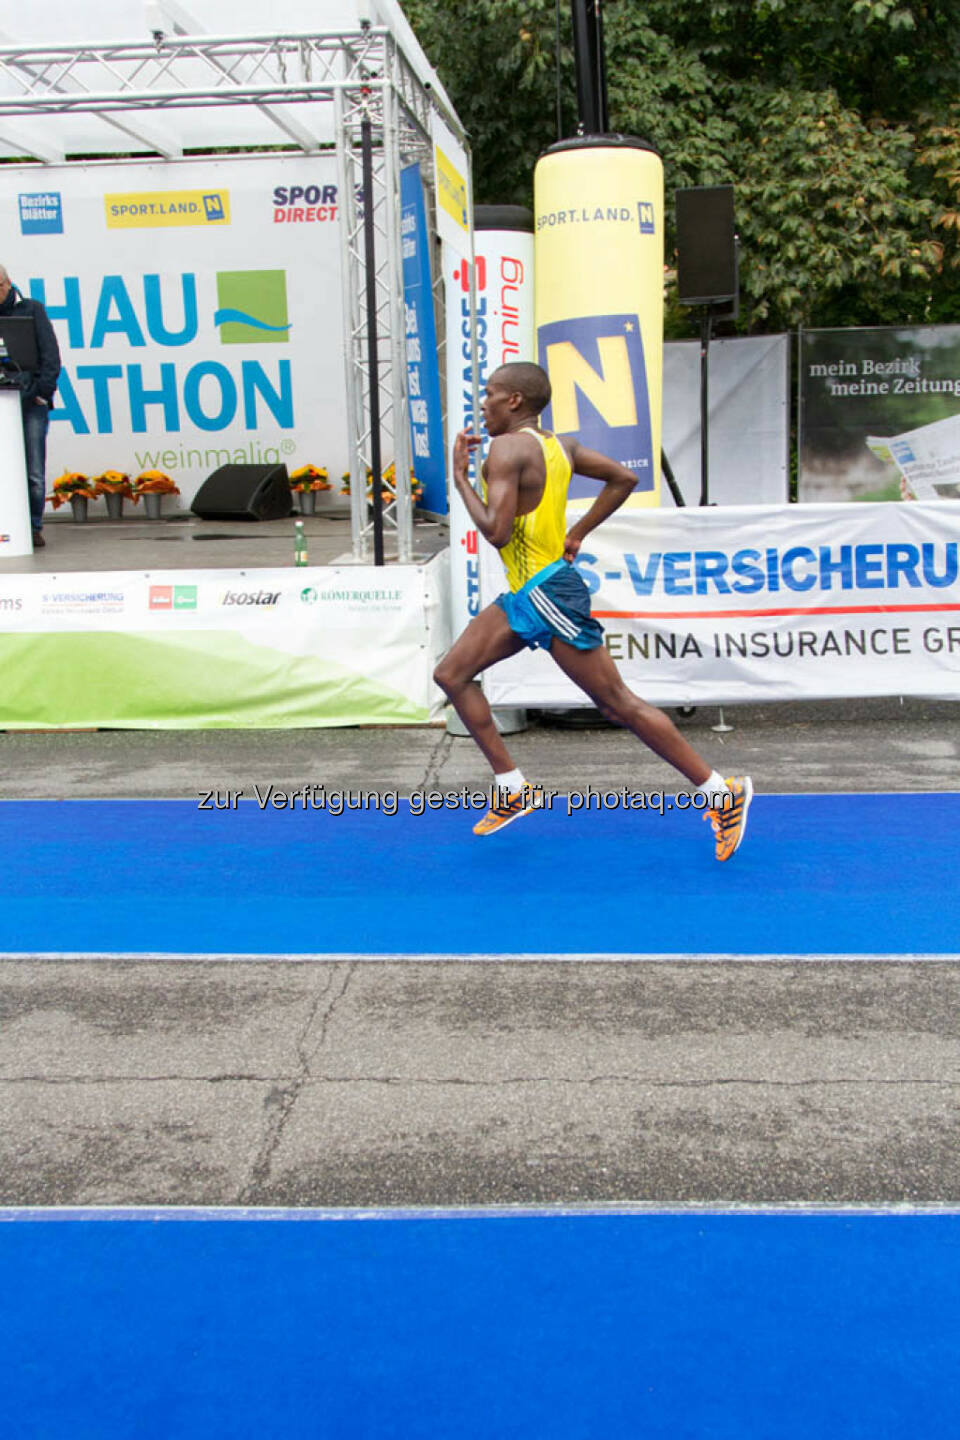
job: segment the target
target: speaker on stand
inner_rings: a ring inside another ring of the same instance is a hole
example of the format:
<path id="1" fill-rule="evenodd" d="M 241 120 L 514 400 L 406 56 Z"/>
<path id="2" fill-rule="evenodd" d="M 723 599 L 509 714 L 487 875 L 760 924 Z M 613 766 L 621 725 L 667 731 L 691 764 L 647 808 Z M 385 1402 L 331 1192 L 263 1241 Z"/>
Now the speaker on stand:
<path id="1" fill-rule="evenodd" d="M 193 500 L 191 510 L 202 519 L 262 520 L 286 519 L 294 511 L 286 464 L 229 464 L 220 467 L 210 475 L 200 488 Z"/>
<path id="2" fill-rule="evenodd" d="M 701 429 L 701 506 L 709 504 L 709 467 L 708 444 L 709 414 L 708 378 L 709 348 L 714 321 L 722 319 L 737 319 L 739 297 L 738 266 L 739 240 L 735 230 L 733 185 L 683 188 L 676 191 L 676 220 L 678 275 L 678 298 L 682 304 L 701 308 L 700 395 Z"/>

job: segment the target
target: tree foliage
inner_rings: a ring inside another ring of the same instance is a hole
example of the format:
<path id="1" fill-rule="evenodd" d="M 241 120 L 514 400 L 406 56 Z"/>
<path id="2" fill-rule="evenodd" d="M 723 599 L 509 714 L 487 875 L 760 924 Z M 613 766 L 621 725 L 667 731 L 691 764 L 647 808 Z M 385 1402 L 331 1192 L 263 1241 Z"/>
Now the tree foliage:
<path id="1" fill-rule="evenodd" d="M 668 204 L 668 258 L 672 245 L 670 196 L 680 186 L 734 183 L 741 245 L 742 329 L 767 330 L 789 326 L 960 321 L 960 46 L 960 0 L 684 0 L 606 0 L 604 15 L 611 128 L 652 140 L 663 153 Z M 533 167 L 538 153 L 557 138 L 557 6 L 553 0 L 407 0 L 404 7 L 472 137 L 476 200 L 531 204 Z M 568 0 L 561 0 L 559 59 L 562 135 L 576 134 L 576 87 Z M 675 304 L 668 306 L 668 327 L 681 334 L 690 320 Z"/>

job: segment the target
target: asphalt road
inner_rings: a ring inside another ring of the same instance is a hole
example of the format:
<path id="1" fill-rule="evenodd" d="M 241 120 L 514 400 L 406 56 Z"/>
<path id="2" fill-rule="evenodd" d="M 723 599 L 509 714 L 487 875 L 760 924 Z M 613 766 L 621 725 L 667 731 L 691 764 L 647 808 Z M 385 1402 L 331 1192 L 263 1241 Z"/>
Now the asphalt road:
<path id="1" fill-rule="evenodd" d="M 470 1205 L 536 1203 L 956 1203 L 960 1196 L 960 965 L 950 962 L 739 962 L 730 936 L 730 960 L 713 962 L 534 963 L 500 957 L 477 962 L 229 963 L 5 961 L 0 969 L 0 1203 L 23 1205 Z M 470 743 L 436 730 L 297 732 L 8 734 L 0 737 L 4 796 L 194 797 L 202 789 L 314 783 L 411 790 L 460 786 L 484 776 Z M 750 770 L 759 791 L 956 790 L 959 770 L 955 709 L 944 703 L 893 700 L 735 710 L 731 734 L 714 734 L 715 710 L 681 722 L 695 745 L 725 773 Z M 570 730 L 539 723 L 513 742 L 527 775 L 559 790 L 594 785 L 663 786 L 665 768 L 628 736 L 602 728 Z M 110 878 L 90 875 L 108 897 Z"/>

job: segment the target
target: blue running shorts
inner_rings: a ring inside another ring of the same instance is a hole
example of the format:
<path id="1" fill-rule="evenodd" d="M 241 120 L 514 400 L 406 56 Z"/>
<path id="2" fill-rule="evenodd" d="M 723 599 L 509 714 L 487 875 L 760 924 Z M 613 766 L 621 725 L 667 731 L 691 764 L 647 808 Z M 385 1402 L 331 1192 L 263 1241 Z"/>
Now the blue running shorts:
<path id="1" fill-rule="evenodd" d="M 562 558 L 539 570 L 517 593 L 503 593 L 493 602 L 502 609 L 512 630 L 530 649 L 549 648 L 555 637 L 579 649 L 590 650 L 599 647 L 603 641 L 603 627 L 590 616 L 589 593 L 586 584 L 573 564 Z"/>

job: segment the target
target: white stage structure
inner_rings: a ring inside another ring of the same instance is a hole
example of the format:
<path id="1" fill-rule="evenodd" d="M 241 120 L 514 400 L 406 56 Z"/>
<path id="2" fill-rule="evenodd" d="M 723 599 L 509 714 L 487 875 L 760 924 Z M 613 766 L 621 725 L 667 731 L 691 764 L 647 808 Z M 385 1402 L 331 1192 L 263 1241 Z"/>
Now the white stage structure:
<path id="1" fill-rule="evenodd" d="M 200 25 L 172 0 L 147 8 L 157 14 L 155 39 L 85 43 L 25 41 L 0 45 L 0 153 L 57 165 L 78 154 L 155 153 L 174 161 L 188 149 L 214 145 L 237 151 L 254 143 L 309 153 L 336 151 L 341 204 L 341 264 L 347 421 L 349 434 L 353 555 L 360 562 L 369 557 L 373 528 L 366 504 L 366 475 L 373 467 L 372 386 L 367 360 L 368 328 L 361 133 L 366 122 L 372 141 L 372 208 L 375 242 L 375 328 L 379 349 L 378 381 L 382 456 L 395 460 L 397 498 L 384 509 L 384 526 L 402 563 L 413 559 L 410 451 L 400 228 L 400 170 L 418 161 L 429 193 L 433 176 L 432 114 L 438 114 L 466 149 L 463 128 L 395 3 L 377 0 L 377 13 L 392 22 L 385 26 L 360 17 L 354 29 L 239 35 L 193 33 Z M 434 206 L 428 206 L 431 240 L 435 230 Z M 242 0 L 229 10 L 251 13 Z"/>

